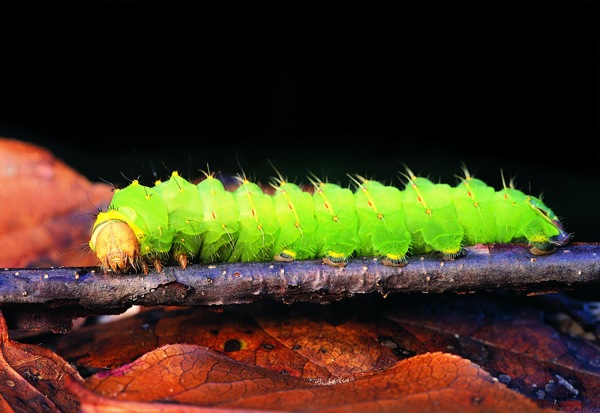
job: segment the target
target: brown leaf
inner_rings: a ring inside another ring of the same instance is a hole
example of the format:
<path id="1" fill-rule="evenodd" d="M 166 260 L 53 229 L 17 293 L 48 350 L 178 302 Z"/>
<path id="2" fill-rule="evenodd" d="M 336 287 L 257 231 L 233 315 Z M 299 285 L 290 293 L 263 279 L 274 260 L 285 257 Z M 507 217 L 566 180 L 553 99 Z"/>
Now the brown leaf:
<path id="1" fill-rule="evenodd" d="M 600 388 L 600 351 L 597 345 L 559 332 L 545 322 L 543 310 L 511 298 L 491 300 L 478 296 L 474 297 L 436 297 L 435 301 L 422 304 L 412 301 L 405 306 L 387 309 L 387 317 L 396 322 L 425 345 L 427 351 L 449 351 L 472 360 L 513 389 L 537 401 L 539 405 L 557 408 L 570 412 L 584 412 L 592 406 L 600 406 L 600 396 L 595 389 Z"/>
<path id="2" fill-rule="evenodd" d="M 274 311 L 261 306 L 257 311 L 247 312 L 251 307 L 228 307 L 222 312 L 217 313 L 206 308 L 164 308 L 146 309 L 135 317 L 124 319 L 111 324 L 87 327 L 64 337 L 57 350 L 62 356 L 80 365 L 95 368 L 112 368 L 117 367 L 161 345 L 180 343 L 197 344 L 225 354 L 238 361 L 270 369 L 288 375 L 325 381 L 388 367 L 397 362 L 398 358 L 389 347 L 381 345 L 378 339 L 382 327 L 368 319 L 359 319 L 335 314 L 335 310 L 320 306 L 309 306 L 279 307 Z"/>
<path id="3" fill-rule="evenodd" d="M 63 359 L 55 353 L 41 346 L 19 343 L 10 339 L 4 318 L 0 312 L 0 392 L 2 399 L 0 405 L 5 404 L 15 411 L 40 412 L 76 412 L 78 407 L 78 400 L 74 395 L 64 389 L 64 381 L 66 376 L 70 376 L 74 379 L 79 381 L 83 380 L 77 371 Z"/>
<path id="4" fill-rule="evenodd" d="M 116 368 L 152 350 L 154 346 L 181 343 L 201 345 L 250 366 L 256 366 L 317 382 L 339 381 L 392 368 L 400 360 L 435 351 L 453 353 L 476 363 L 511 389 L 523 394 L 541 406 L 553 407 L 558 406 L 565 412 L 583 412 L 599 403 L 598 396 L 592 389 L 600 387 L 600 352 L 596 346 L 584 340 L 562 334 L 543 321 L 543 309 L 535 307 L 533 300 L 503 299 L 499 295 L 480 296 L 396 296 L 381 300 L 348 300 L 327 306 L 304 303 L 289 305 L 259 303 L 242 306 L 225 306 L 220 313 L 204 308 L 177 307 L 145 309 L 134 317 L 106 325 L 89 326 L 65 336 L 56 349 L 62 356 L 78 365 L 95 368 Z"/>
<path id="5" fill-rule="evenodd" d="M 112 197 L 111 186 L 103 183 L 92 183 L 58 159 L 46 149 L 14 139 L 0 137 L 0 177 L 2 181 L 0 224 L 0 266 L 9 267 L 89 266 L 97 263 L 95 256 L 88 252 L 87 244 L 95 215 L 99 208 L 105 208 Z"/>
<path id="6" fill-rule="evenodd" d="M 162 345 L 180 343 L 196 344 L 221 352 L 238 361 L 267 368 L 285 374 L 298 377 L 329 379 L 331 375 L 327 368 L 315 363 L 292 347 L 284 345 L 264 331 L 244 310 L 233 307 L 221 312 L 216 312 L 206 308 L 157 307 L 150 309 L 143 309 L 139 315 L 112 323 L 86 327 L 63 337 L 59 344 L 57 351 L 71 361 L 83 366 L 95 368 L 116 368 Z"/>
<path id="7" fill-rule="evenodd" d="M 163 346 L 116 370 L 96 374 L 86 380 L 84 387 L 108 399 L 123 401 L 173 403 L 189 405 L 252 410 L 337 412 L 348 411 L 392 411 L 415 412 L 429 411 L 500 412 L 542 412 L 540 408 L 530 400 L 508 389 L 470 361 L 442 352 L 422 354 L 397 363 L 389 369 L 375 372 L 358 374 L 352 379 L 329 382 L 314 381 L 282 375 L 269 370 L 237 362 L 224 355 L 196 345 L 175 344 Z M 161 411 L 168 412 L 168 404 Z M 83 412 L 88 411 L 84 403 Z M 99 404 L 98 399 L 91 404 Z"/>
<path id="8" fill-rule="evenodd" d="M 145 413 L 264 413 L 277 412 L 272 410 L 256 409 L 249 410 L 245 409 L 212 407 L 208 408 L 201 406 L 194 406 L 187 404 L 175 404 L 169 403 L 125 401 L 113 399 L 101 396 L 89 390 L 81 383 L 67 377 L 66 384 L 67 389 L 77 396 L 80 401 L 80 408 L 79 413 L 102 413 L 106 412 L 117 413 L 144 412 Z"/>
<path id="9" fill-rule="evenodd" d="M 332 377 L 342 378 L 361 373 L 388 368 L 397 362 L 398 358 L 389 347 L 382 346 L 379 338 L 386 323 L 377 322 L 372 316 L 357 312 L 338 311 L 336 306 L 316 306 L 312 305 L 276 306 L 272 308 L 263 305 L 246 307 L 263 332 L 271 336 L 273 341 L 293 350 L 313 363 L 326 369 Z"/>

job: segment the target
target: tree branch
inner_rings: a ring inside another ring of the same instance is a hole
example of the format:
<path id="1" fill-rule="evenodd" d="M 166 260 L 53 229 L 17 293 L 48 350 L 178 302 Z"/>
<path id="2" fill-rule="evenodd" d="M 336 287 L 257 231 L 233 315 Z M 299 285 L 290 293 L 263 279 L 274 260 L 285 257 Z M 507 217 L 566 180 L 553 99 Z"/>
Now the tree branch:
<path id="1" fill-rule="evenodd" d="M 193 265 L 184 270 L 178 267 L 166 267 L 162 273 L 152 272 L 148 275 L 103 273 L 96 268 L 6 269 L 0 271 L 0 308 L 11 329 L 70 331 L 72 318 L 91 315 L 118 314 L 135 305 L 148 306 L 165 305 L 192 306 L 242 304 L 268 298 L 290 303 L 301 301 L 328 303 L 358 294 L 375 293 L 380 294 L 466 292 L 513 289 L 533 293 L 548 292 L 569 289 L 578 284 L 600 281 L 600 243 L 573 243 L 550 255 L 538 256 L 532 255 L 526 245 L 480 245 L 468 248 L 467 256 L 453 261 L 443 261 L 432 255 L 413 256 L 406 267 L 388 267 L 375 260 L 366 258 L 352 259 L 345 268 L 332 267 L 315 260 L 286 263 L 275 262 L 261 263 L 227 263 L 212 265 Z"/>

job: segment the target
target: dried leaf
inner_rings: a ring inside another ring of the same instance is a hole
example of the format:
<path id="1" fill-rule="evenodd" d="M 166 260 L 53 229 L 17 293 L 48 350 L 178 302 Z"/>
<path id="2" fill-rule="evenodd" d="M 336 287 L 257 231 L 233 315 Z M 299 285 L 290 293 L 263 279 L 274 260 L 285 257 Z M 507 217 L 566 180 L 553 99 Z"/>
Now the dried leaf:
<path id="1" fill-rule="evenodd" d="M 292 347 L 284 345 L 264 331 L 243 309 L 234 307 L 220 313 L 207 308 L 158 307 L 143 309 L 137 316 L 120 320 L 113 323 L 86 327 L 64 336 L 60 342 L 57 351 L 71 361 L 81 366 L 96 368 L 113 368 L 118 367 L 164 344 L 185 343 L 204 346 L 223 353 L 238 361 L 267 368 L 285 374 L 298 377 L 329 379 L 331 375 L 327 368 L 315 363 Z"/>
<path id="2" fill-rule="evenodd" d="M 82 366 L 96 368 L 114 368 L 124 364 L 161 345 L 180 343 L 197 344 L 225 354 L 238 361 L 270 369 L 285 374 L 298 377 L 325 380 L 350 376 L 354 374 L 388 367 L 397 362 L 398 358 L 390 347 L 382 346 L 378 339 L 382 326 L 365 317 L 361 320 L 346 315 L 336 315 L 334 310 L 325 306 L 310 306 L 277 307 L 274 311 L 260 307 L 256 311 L 248 312 L 253 307 L 227 307 L 223 312 L 216 312 L 206 308 L 158 308 L 142 310 L 137 316 L 112 323 L 86 327 L 63 337 L 57 350 L 63 357 Z"/>
<path id="3" fill-rule="evenodd" d="M 105 412 L 118 413 L 143 412 L 146 413 L 271 413 L 279 411 L 256 409 L 249 410 L 245 409 L 226 408 L 212 407 L 208 408 L 201 406 L 194 406 L 187 404 L 179 404 L 153 402 L 153 403 L 129 401 L 120 401 L 98 395 L 89 390 L 80 383 L 67 377 L 66 384 L 67 388 L 80 399 L 81 406 L 78 413 L 101 413 Z"/>
<path id="4" fill-rule="evenodd" d="M 217 312 L 204 308 L 177 307 L 146 309 L 130 319 L 124 319 L 109 325 L 89 326 L 65 336 L 57 350 L 62 356 L 78 365 L 95 368 L 117 368 L 152 350 L 153 346 L 183 343 L 198 345 L 241 362 L 247 367 L 259 367 L 315 382 L 328 383 L 354 379 L 358 375 L 384 371 L 413 356 L 436 352 L 453 353 L 476 363 L 509 388 L 524 395 L 542 407 L 559 407 L 566 412 L 581 412 L 600 403 L 597 395 L 592 389 L 600 387 L 600 349 L 590 342 L 563 334 L 544 322 L 543 309 L 533 306 L 536 301 L 526 301 L 498 296 L 420 296 L 389 297 L 383 301 L 351 300 L 326 306 L 307 303 L 288 305 L 269 303 L 240 306 L 228 306 Z"/>
<path id="5" fill-rule="evenodd" d="M 434 302 L 424 305 L 411 301 L 410 305 L 386 310 L 386 317 L 398 323 L 412 335 L 425 345 L 428 351 L 449 351 L 472 360 L 513 389 L 537 401 L 540 406 L 557 408 L 567 412 L 581 412 L 593 406 L 600 406 L 600 396 L 595 389 L 600 388 L 600 349 L 596 344 L 559 332 L 545 322 L 543 310 L 509 298 L 490 300 L 483 297 L 466 297 L 462 299 L 438 296 Z"/>
<path id="6" fill-rule="evenodd" d="M 96 258 L 86 250 L 95 215 L 99 208 L 105 208 L 112 196 L 111 185 L 91 182 L 58 159 L 46 149 L 14 139 L 0 138 L 0 179 L 2 180 L 0 226 L 0 267 L 35 267 L 96 265 Z"/>
<path id="7" fill-rule="evenodd" d="M 224 355 L 196 345 L 177 344 L 163 346 L 116 370 L 96 374 L 86 380 L 85 387 L 97 394 L 113 400 L 169 403 L 237 409 L 264 409 L 276 411 L 300 411 L 339 412 L 359 409 L 363 411 L 399 411 L 410 412 L 435 411 L 474 411 L 503 412 L 509 410 L 515 412 L 542 412 L 540 408 L 528 399 L 508 389 L 470 361 L 445 353 L 428 353 L 403 360 L 386 370 L 356 375 L 353 379 L 329 382 L 318 382 L 282 375 L 269 370 L 240 363 Z M 166 404 L 164 412 L 169 411 Z"/>
<path id="8" fill-rule="evenodd" d="M 64 381 L 66 376 L 71 376 L 74 380 L 83 381 L 77 370 L 55 353 L 41 346 L 20 343 L 10 339 L 4 318 L 0 312 L 0 392 L 3 404 L 8 405 L 15 411 L 40 412 L 76 412 L 78 407 L 78 399 L 70 392 L 65 390 Z"/>

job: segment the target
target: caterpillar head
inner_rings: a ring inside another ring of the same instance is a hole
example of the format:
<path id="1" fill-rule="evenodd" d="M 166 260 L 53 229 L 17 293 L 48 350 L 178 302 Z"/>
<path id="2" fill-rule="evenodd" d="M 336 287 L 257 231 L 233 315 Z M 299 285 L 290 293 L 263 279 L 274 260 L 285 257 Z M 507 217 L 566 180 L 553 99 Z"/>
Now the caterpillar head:
<path id="1" fill-rule="evenodd" d="M 120 214 L 115 210 L 109 210 L 98 215 L 96 224 L 93 229 L 91 238 L 89 244 L 90 248 L 94 251 L 102 268 L 111 270 L 114 272 L 123 272 L 134 266 L 140 255 L 140 244 L 133 230 L 125 221 L 121 219 Z"/>

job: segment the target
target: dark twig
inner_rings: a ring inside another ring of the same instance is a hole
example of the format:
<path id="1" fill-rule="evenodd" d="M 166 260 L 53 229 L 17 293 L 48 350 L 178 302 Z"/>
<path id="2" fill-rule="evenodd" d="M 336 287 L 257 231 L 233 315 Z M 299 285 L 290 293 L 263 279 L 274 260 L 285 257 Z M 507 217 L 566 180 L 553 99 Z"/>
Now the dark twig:
<path id="1" fill-rule="evenodd" d="M 352 259 L 345 268 L 335 268 L 314 260 L 289 263 L 272 262 L 264 263 L 235 263 L 211 265 L 193 265 L 184 270 L 177 267 L 166 267 L 162 273 L 152 272 L 148 275 L 103 273 L 96 268 L 9 269 L 0 271 L 0 308 L 12 329 L 49 329 L 56 332 L 69 331 L 73 318 L 87 315 L 118 314 L 135 305 L 147 306 L 166 305 L 191 306 L 242 304 L 268 298 L 290 303 L 297 301 L 328 303 L 359 294 L 378 293 L 384 295 L 402 293 L 420 293 L 467 292 L 509 289 L 537 293 L 570 289 L 579 284 L 600 281 L 600 243 L 574 243 L 546 256 L 534 256 L 525 245 L 503 245 L 477 246 L 468 248 L 467 256 L 453 261 L 443 261 L 433 256 L 413 256 L 406 267 L 388 267 L 373 259 Z"/>

